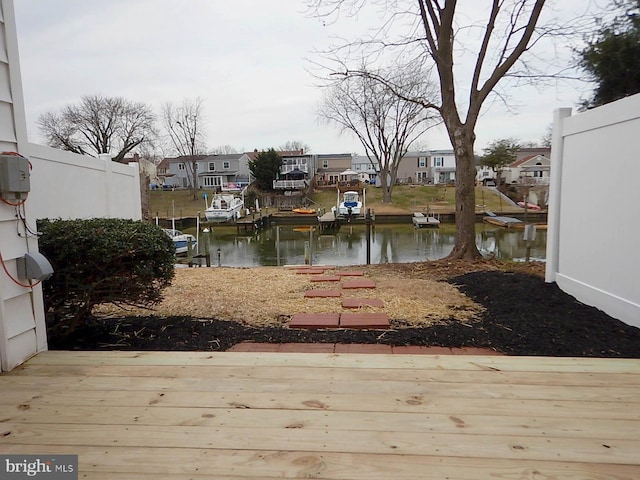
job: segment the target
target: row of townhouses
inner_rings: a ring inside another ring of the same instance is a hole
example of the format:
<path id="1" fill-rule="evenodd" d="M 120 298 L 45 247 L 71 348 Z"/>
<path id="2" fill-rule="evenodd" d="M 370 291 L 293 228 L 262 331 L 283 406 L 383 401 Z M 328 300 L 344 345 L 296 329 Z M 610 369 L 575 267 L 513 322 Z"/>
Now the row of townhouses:
<path id="1" fill-rule="evenodd" d="M 302 151 L 279 152 L 282 158 L 282 165 L 279 175 L 272 185 L 279 190 L 297 190 L 306 188 L 312 183 L 319 185 L 333 185 L 356 178 L 364 183 L 377 184 L 379 169 L 377 164 L 366 156 L 357 156 L 350 154 L 309 154 Z M 259 152 L 255 151 L 246 153 L 166 158 L 157 166 L 156 175 L 151 175 L 153 185 L 179 188 L 191 186 L 193 175 L 190 167 L 195 159 L 198 188 L 232 191 L 242 189 L 252 181 L 248 161 L 255 159 Z M 429 150 L 431 151 L 408 152 L 400 161 L 397 177 L 397 183 L 438 184 L 455 184 L 455 158 L 453 150 Z M 550 148 L 523 148 L 518 151 L 515 161 L 501 172 L 502 182 L 532 185 L 537 184 L 548 184 L 550 168 Z M 498 181 L 492 168 L 481 166 L 478 160 L 476 181 L 485 183 Z"/>

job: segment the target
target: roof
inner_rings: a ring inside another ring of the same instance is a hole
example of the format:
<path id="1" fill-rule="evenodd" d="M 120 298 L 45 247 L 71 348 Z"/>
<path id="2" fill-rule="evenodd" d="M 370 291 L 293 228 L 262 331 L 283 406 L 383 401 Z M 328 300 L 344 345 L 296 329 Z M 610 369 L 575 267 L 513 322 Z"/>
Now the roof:
<path id="1" fill-rule="evenodd" d="M 198 161 L 205 159 L 208 155 L 195 155 L 193 156 L 166 157 L 158 164 L 158 168 L 167 168 L 170 164 L 177 163 L 183 163 L 193 161 L 193 160 Z"/>
<path id="2" fill-rule="evenodd" d="M 531 155 L 527 156 L 515 161 L 510 164 L 510 167 L 517 167 L 523 165 L 528 162 L 539 157 L 540 158 L 546 160 L 548 163 L 550 159 L 543 155 L 539 154 L 534 154 L 536 155 Z"/>

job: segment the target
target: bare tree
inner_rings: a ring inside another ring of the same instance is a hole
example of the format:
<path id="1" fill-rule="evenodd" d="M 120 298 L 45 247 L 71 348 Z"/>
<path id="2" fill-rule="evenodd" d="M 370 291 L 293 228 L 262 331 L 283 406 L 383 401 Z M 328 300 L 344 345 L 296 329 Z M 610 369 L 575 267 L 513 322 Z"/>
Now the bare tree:
<path id="1" fill-rule="evenodd" d="M 238 150 L 234 147 L 230 145 L 221 145 L 213 149 L 210 153 L 215 155 L 219 155 L 234 154 L 238 153 Z"/>
<path id="2" fill-rule="evenodd" d="M 399 96 L 385 83 L 377 81 L 377 77 L 393 78 L 388 74 L 381 72 L 373 72 L 369 76 L 364 68 L 360 76 L 347 76 L 329 87 L 318 112 L 320 118 L 338 125 L 345 131 L 350 131 L 356 135 L 371 160 L 376 162 L 379 172 L 379 178 L 383 192 L 383 203 L 392 203 L 392 190 L 395 183 L 400 162 L 412 144 L 429 128 L 434 124 L 427 110 L 420 105 Z M 406 97 L 421 98 L 428 94 L 425 82 L 415 74 L 399 69 L 394 69 L 393 79 L 396 89 L 401 89 Z"/>
<path id="3" fill-rule="evenodd" d="M 290 152 L 294 152 L 296 151 L 306 153 L 310 152 L 310 148 L 309 145 L 299 140 L 291 140 L 278 147 L 278 151 Z"/>
<path id="4" fill-rule="evenodd" d="M 533 77 L 541 78 L 544 74 L 533 70 L 533 63 L 527 63 L 521 57 L 548 35 L 567 35 L 569 29 L 564 30 L 550 21 L 542 27 L 538 23 L 546 0 L 496 0 L 481 3 L 466 2 L 467 11 L 459 11 L 457 0 L 417 0 L 413 2 L 380 0 L 306 0 L 313 13 L 324 18 L 338 18 L 341 14 L 352 15 L 359 12 L 367 3 L 382 7 L 390 17 L 371 38 L 348 41 L 328 52 L 339 67 L 333 71 L 346 76 L 363 75 L 364 72 L 349 70 L 346 58 L 356 52 L 360 57 L 379 58 L 391 49 L 398 55 L 413 56 L 414 63 L 433 65 L 440 89 L 438 102 L 432 102 L 416 99 L 424 108 L 436 110 L 441 115 L 456 156 L 456 243 L 449 258 L 476 258 L 480 256 L 475 241 L 475 170 L 474 155 L 475 129 L 483 106 L 492 93 L 500 96 L 497 86 L 505 77 L 526 82 Z M 405 20 L 404 36 L 390 39 L 391 23 L 400 18 Z M 469 20 L 471 10 L 478 21 Z M 380 82 L 387 83 L 386 79 L 377 77 Z M 572 33 L 577 32 L 575 24 Z"/>
<path id="5" fill-rule="evenodd" d="M 198 177 L 197 163 L 201 153 L 206 151 L 202 126 L 203 120 L 202 107 L 203 101 L 200 97 L 195 99 L 185 99 L 179 107 L 170 102 L 166 102 L 162 107 L 162 117 L 164 129 L 177 156 L 184 158 L 185 167 L 187 172 L 189 185 L 193 192 L 194 200 L 197 200 Z"/>
<path id="6" fill-rule="evenodd" d="M 49 146 L 87 155 L 112 154 L 113 160 L 121 162 L 133 149 L 153 148 L 157 133 L 155 129 L 155 116 L 150 107 L 142 103 L 132 102 L 120 97 L 102 97 L 94 94 L 93 96 L 84 96 L 79 104 L 66 106 L 60 113 L 49 112 L 40 116 L 37 123 Z"/>

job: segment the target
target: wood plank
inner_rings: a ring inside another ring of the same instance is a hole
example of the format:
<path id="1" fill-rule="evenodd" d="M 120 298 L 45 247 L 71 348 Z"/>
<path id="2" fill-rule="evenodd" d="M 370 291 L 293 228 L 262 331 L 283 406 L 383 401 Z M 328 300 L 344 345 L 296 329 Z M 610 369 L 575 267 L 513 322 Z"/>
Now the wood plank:
<path id="1" fill-rule="evenodd" d="M 383 376 L 375 380 L 340 379 L 331 378 L 324 382 L 313 379 L 285 377 L 277 378 L 248 378 L 205 379 L 197 377 L 164 378 L 160 377 L 128 377 L 121 376 L 93 377 L 61 376 L 55 377 L 43 377 L 37 378 L 20 376 L 0 378 L 0 390 L 10 389 L 31 389 L 36 386 L 54 391 L 63 388 L 72 388 L 76 391 L 83 392 L 89 390 L 107 391 L 118 390 L 192 392 L 231 392 L 278 393 L 291 391 L 313 395 L 330 394 L 365 395 L 393 394 L 397 392 L 411 392 L 429 399 L 448 398 L 480 398 L 493 399 L 586 401 L 636 403 L 640 406 L 640 386 L 612 386 L 605 389 L 592 386 L 573 386 L 570 390 L 562 385 L 551 385 L 540 389 L 540 385 L 482 384 L 464 382 L 402 381 Z"/>
<path id="2" fill-rule="evenodd" d="M 290 365 L 327 368 L 408 368 L 482 371 L 480 370 L 535 372 L 631 373 L 640 375 L 640 359 L 613 359 L 561 357 L 539 357 L 424 355 L 367 355 L 365 359 L 361 355 L 335 354 L 258 353 L 194 352 L 82 352 L 48 351 L 39 354 L 29 361 L 35 364 L 58 365 L 155 365 L 252 366 L 256 365 L 277 367 Z"/>
<path id="3" fill-rule="evenodd" d="M 574 418 L 629 419 L 634 421 L 640 419 L 640 403 L 618 402 L 594 402 L 559 400 L 522 400 L 487 398 L 431 397 L 409 392 L 399 392 L 395 394 L 362 395 L 346 394 L 311 394 L 292 391 L 270 394 L 250 392 L 191 392 L 114 390 L 107 394 L 103 391 L 86 390 L 80 395 L 72 390 L 64 389 L 48 391 L 37 389 L 11 389 L 3 394 L 3 403 L 29 406 L 38 405 L 57 405 L 64 409 L 79 405 L 99 407 L 106 405 L 106 398 L 110 406 L 150 406 L 239 408 L 298 410 L 313 409 L 331 411 L 372 412 L 399 412 L 428 414 L 435 413 L 447 413 L 457 416 L 469 414 L 492 415 L 500 411 L 508 411 L 511 415 Z"/>
<path id="4" fill-rule="evenodd" d="M 173 478 L 280 478 L 301 479 L 316 478 L 342 480 L 369 480 L 377 478 L 400 480 L 410 479 L 437 480 L 448 478 L 460 480 L 541 478 L 552 479 L 637 480 L 640 476 L 640 467 L 636 465 L 602 464 L 583 462 L 546 462 L 523 460 L 468 458 L 450 458 L 433 455 L 428 456 L 319 453 L 302 453 L 297 451 L 217 450 L 179 448 L 171 449 L 169 455 L 166 448 L 124 448 L 111 446 L 106 448 L 52 446 L 46 451 L 56 454 L 70 453 L 79 454 L 80 472 L 88 474 L 88 479 L 119 478 L 151 478 L 165 478 L 169 475 Z M 5 452 L 19 454 L 41 453 L 35 446 L 9 445 Z"/>
<path id="5" fill-rule="evenodd" d="M 129 447 L 164 447 L 177 444 L 182 448 L 197 448 L 242 450 L 248 445 L 257 450 L 287 450 L 294 449 L 299 452 L 319 452 L 418 455 L 428 455 L 435 454 L 446 457 L 526 459 L 530 460 L 574 462 L 588 457 L 592 462 L 637 465 L 640 448 L 640 439 L 630 440 L 603 438 L 524 437 L 518 436 L 493 435 L 485 436 L 480 443 L 476 437 L 460 434 L 442 434 L 406 432 L 388 431 L 384 432 L 332 430 L 279 429 L 244 427 L 227 427 L 223 429 L 215 429 L 190 426 L 101 425 L 98 430 L 94 425 L 26 424 L 7 422 L 0 426 L 0 446 L 4 443 L 31 445 L 54 444 L 63 445 L 107 447 L 113 445 Z"/>
<path id="6" fill-rule="evenodd" d="M 426 414 L 377 412 L 367 415 L 355 415 L 351 412 L 333 411 L 299 410 L 232 409 L 189 407 L 111 407 L 75 406 L 65 409 L 59 406 L 35 405 L 26 409 L 17 405 L 0 405 L 0 423 L 55 424 L 127 425 L 166 426 L 174 425 L 197 426 L 211 428 L 239 427 L 254 425 L 256 429 L 265 428 L 338 430 L 388 431 L 391 424 L 395 431 L 410 432 L 451 433 L 470 435 L 486 435 L 539 436 L 577 438 L 608 438 L 637 440 L 640 429 L 640 420 L 616 419 L 591 419 L 587 422 L 580 418 L 517 416 L 499 412 L 492 415 L 477 415 L 469 414 L 458 416 L 442 413 Z"/>
<path id="7" fill-rule="evenodd" d="M 42 376 L 60 377 L 69 375 L 99 377 L 112 376 L 146 377 L 219 379 L 234 378 L 305 378 L 311 380 L 327 379 L 338 380 L 351 380 L 355 379 L 377 381 L 381 378 L 393 378 L 404 381 L 419 380 L 444 383 L 470 382 L 480 384 L 509 384 L 583 386 L 607 386 L 640 385 L 640 378 L 634 374 L 622 373 L 522 372 L 481 370 L 477 371 L 455 370 L 455 372 L 439 369 L 431 370 L 411 368 L 401 369 L 367 368 L 312 368 L 290 365 L 277 368 L 257 368 L 253 366 L 218 366 L 198 365 L 194 366 L 154 365 L 80 365 L 57 365 L 31 364 L 30 362 L 4 375 L 33 377 Z"/>

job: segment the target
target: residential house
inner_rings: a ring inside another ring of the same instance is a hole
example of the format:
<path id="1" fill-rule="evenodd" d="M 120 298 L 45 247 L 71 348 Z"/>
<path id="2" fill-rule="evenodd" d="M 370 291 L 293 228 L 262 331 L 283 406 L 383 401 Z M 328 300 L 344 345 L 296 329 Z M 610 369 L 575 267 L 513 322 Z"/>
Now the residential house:
<path id="1" fill-rule="evenodd" d="M 316 156 L 312 154 L 306 154 L 302 149 L 298 151 L 280 151 L 276 152 L 282 157 L 282 164 L 279 175 L 273 182 L 273 188 L 277 190 L 303 190 L 309 186 L 314 176 L 316 167 Z M 254 158 L 258 156 L 258 151 L 254 150 L 250 155 Z"/>
<path id="2" fill-rule="evenodd" d="M 159 164 L 157 168 L 157 175 L 162 185 L 177 188 L 185 188 L 190 186 L 192 182 L 192 176 L 190 168 L 192 157 L 184 156 L 179 157 L 172 157 L 164 158 Z M 197 162 L 207 157 L 205 155 L 198 155 L 193 157 Z M 196 171 L 198 166 L 196 162 Z"/>
<path id="3" fill-rule="evenodd" d="M 548 185 L 550 177 L 550 148 L 544 147 L 536 147 L 532 148 L 520 148 L 516 154 L 516 160 L 507 167 L 503 169 L 502 178 L 506 183 L 515 183 L 525 185 Z"/>
<path id="4" fill-rule="evenodd" d="M 407 152 L 400 161 L 399 164 L 397 174 L 397 183 L 410 183 L 433 184 L 433 172 L 430 166 L 430 157 L 431 155 L 429 151 L 418 151 L 414 152 Z"/>
<path id="5" fill-rule="evenodd" d="M 352 180 L 353 174 L 345 175 L 341 173 L 352 170 L 352 155 L 349 153 L 343 153 L 341 154 L 321 154 L 317 155 L 317 170 L 315 175 L 316 183 L 319 185 L 334 185 L 340 182 Z"/>
<path id="6" fill-rule="evenodd" d="M 455 179 L 456 161 L 454 152 L 451 148 L 450 150 L 431 150 L 430 153 L 433 176 L 433 184 L 446 184 L 455 183 Z"/>
<path id="7" fill-rule="evenodd" d="M 361 182 L 374 185 L 377 181 L 379 170 L 379 166 L 376 160 L 372 160 L 369 156 L 353 156 L 352 159 L 351 169 L 358 173 L 358 178 Z"/>
<path id="8" fill-rule="evenodd" d="M 195 165 L 197 175 L 197 188 L 212 189 L 222 191 L 238 191 L 251 182 L 250 172 L 248 167 L 249 155 L 245 153 L 236 154 L 184 156 L 163 159 L 157 167 L 157 175 L 162 185 L 180 188 L 190 187 L 192 183 L 192 158 L 196 160 Z"/>
<path id="9" fill-rule="evenodd" d="M 211 189 L 219 191 L 239 191 L 251 183 L 251 177 L 248 164 L 250 159 L 249 155 L 245 153 L 233 154 L 210 155 L 198 162 L 198 183 L 200 188 Z"/>

